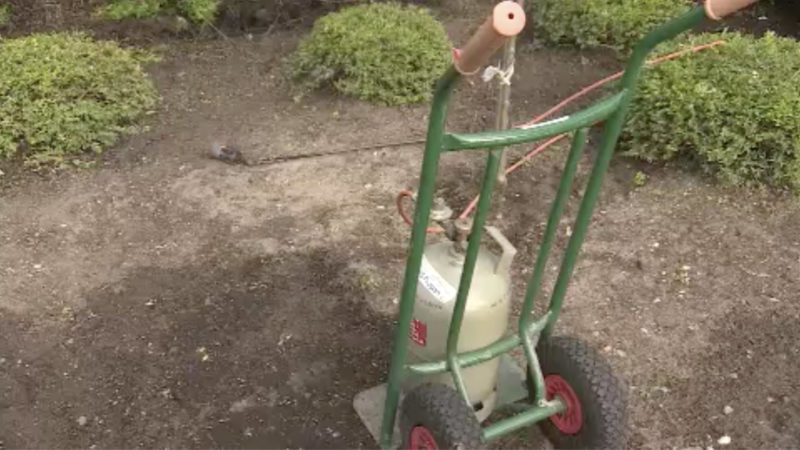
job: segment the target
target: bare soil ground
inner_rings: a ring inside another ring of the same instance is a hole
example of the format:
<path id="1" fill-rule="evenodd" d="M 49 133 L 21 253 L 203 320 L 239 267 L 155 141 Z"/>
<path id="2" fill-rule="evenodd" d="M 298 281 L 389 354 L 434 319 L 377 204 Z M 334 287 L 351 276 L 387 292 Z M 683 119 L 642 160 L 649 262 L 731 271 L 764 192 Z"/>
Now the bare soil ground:
<path id="1" fill-rule="evenodd" d="M 35 177 L 12 163 L 3 165 L 0 180 L 0 441 L 4 447 L 137 447 L 358 448 L 375 446 L 350 405 L 356 392 L 384 381 L 408 232 L 393 210 L 395 192 L 415 185 L 421 152 L 418 145 L 260 167 L 227 166 L 204 156 L 210 141 L 235 142 L 252 158 L 340 149 L 419 136 L 424 130 L 427 106 L 386 109 L 323 92 L 294 104 L 281 80 L 279 62 L 295 43 L 296 35 L 277 31 L 264 39 L 173 43 L 163 61 L 151 69 L 165 101 L 147 133 L 130 138 L 108 153 L 98 170 Z M 557 331 L 582 337 L 603 351 L 631 388 L 629 431 L 631 448 L 718 447 L 717 438 L 731 436 L 730 448 L 788 448 L 800 446 L 800 210 L 797 200 L 781 194 L 722 188 L 697 175 L 669 167 L 643 166 L 618 158 L 611 169 Z M 619 62 L 601 53 L 522 48 L 514 86 L 514 116 L 520 121 L 617 68 Z M 511 177 L 501 227 L 519 248 L 515 277 L 519 293 L 533 257 L 563 161 L 564 147 L 556 147 Z M 442 163 L 440 190 L 454 206 L 464 205 L 477 190 L 482 155 L 448 155 Z M 451 128 L 478 130 L 492 122 L 493 93 L 480 82 L 463 84 L 452 107 Z M 505 447 L 539 447 L 545 444 L 537 431 L 526 431 L 500 444 Z M 447 19 L 454 39 L 459 41 L 471 21 Z M 631 181 L 635 169 L 649 172 L 649 183 L 636 189 Z M 583 160 L 577 184 L 585 182 L 591 148 Z M 570 222 L 565 218 L 557 246 L 563 248 Z M 577 189 L 565 217 L 576 212 Z"/>

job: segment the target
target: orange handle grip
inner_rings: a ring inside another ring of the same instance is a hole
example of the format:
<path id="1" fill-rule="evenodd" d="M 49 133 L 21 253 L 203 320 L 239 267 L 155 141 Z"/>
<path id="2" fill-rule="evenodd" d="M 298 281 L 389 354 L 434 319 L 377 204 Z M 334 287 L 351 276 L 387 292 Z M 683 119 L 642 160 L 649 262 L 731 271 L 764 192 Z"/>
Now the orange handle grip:
<path id="1" fill-rule="evenodd" d="M 708 17 L 713 20 L 720 20 L 723 18 L 749 6 L 757 2 L 759 0 L 705 0 L 705 10 Z"/>
<path id="2" fill-rule="evenodd" d="M 507 39 L 520 33 L 526 24 L 526 16 L 522 7 L 514 1 L 507 0 L 496 5 L 492 13 L 462 49 L 455 52 L 454 63 L 456 69 L 461 73 L 466 75 L 476 73 L 499 48 L 503 46 Z"/>

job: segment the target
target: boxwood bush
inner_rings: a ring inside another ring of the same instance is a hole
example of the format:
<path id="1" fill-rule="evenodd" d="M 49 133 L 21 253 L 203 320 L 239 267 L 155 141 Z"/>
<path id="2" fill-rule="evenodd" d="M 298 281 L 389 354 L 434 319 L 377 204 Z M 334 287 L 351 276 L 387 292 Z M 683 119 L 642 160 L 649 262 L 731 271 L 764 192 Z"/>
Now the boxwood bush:
<path id="1" fill-rule="evenodd" d="M 139 117 L 155 107 L 157 100 L 157 94 L 152 83 L 142 70 L 141 62 L 148 56 L 121 48 L 116 43 L 95 41 L 81 33 L 32 34 L 21 38 L 0 40 L 0 119 L 0 157 L 10 157 L 22 150 L 28 163 L 62 162 L 65 157 L 89 150 L 98 152 L 114 143 L 119 134 L 131 130 Z"/>
<path id="2" fill-rule="evenodd" d="M 201 24 L 213 22 L 219 9 L 220 0 L 112 0 L 96 10 L 96 16 L 112 20 L 133 19 L 140 19 L 154 17 L 162 14 L 173 13 L 182 14 L 195 23 Z"/>
<path id="3" fill-rule="evenodd" d="M 328 83 L 344 94 L 392 105 L 420 102 L 429 98 L 434 82 L 449 65 L 451 45 L 442 26 L 425 10 L 416 6 L 404 6 L 392 3 L 375 3 L 349 7 L 316 20 L 309 37 L 304 38 L 290 60 L 290 73 L 300 88 L 301 93 Z"/>
<path id="4" fill-rule="evenodd" d="M 727 43 L 691 56 L 680 58 L 649 68 L 639 88 L 621 143 L 627 154 L 651 161 L 662 161 L 679 157 L 691 160 L 723 181 L 738 184 L 763 183 L 800 190 L 800 44 L 795 40 L 768 34 L 760 38 L 732 33 L 697 35 L 686 46 L 724 38 Z M 660 52 L 673 50 L 676 44 L 663 47 Z"/>
<path id="5" fill-rule="evenodd" d="M 534 33 L 551 43 L 576 45 L 582 47 L 607 46 L 619 51 L 628 50 L 645 34 L 656 26 L 687 11 L 692 3 L 686 0 L 531 0 L 529 10 L 535 24 Z"/>

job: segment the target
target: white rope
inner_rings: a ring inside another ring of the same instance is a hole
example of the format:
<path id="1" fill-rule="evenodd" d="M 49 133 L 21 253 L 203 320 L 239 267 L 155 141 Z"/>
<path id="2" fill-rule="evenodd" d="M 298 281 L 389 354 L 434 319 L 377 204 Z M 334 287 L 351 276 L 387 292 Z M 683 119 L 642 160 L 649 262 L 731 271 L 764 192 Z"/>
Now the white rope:
<path id="1" fill-rule="evenodd" d="M 514 64 L 512 63 L 508 68 L 508 69 L 504 71 L 499 68 L 495 66 L 487 66 L 482 75 L 483 82 L 488 82 L 495 78 L 495 77 L 499 77 L 501 83 L 505 85 L 510 86 L 511 84 L 511 80 L 514 74 Z"/>

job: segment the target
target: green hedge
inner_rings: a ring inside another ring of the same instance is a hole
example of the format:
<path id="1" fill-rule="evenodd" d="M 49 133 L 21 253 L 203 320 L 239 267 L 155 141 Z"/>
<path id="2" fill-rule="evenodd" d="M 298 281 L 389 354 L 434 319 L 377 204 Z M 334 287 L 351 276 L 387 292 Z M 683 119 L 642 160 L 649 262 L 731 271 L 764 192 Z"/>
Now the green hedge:
<path id="1" fill-rule="evenodd" d="M 156 106 L 157 94 L 152 83 L 144 73 L 140 64 L 147 56 L 121 48 L 116 43 L 95 41 L 82 34 L 56 33 L 30 35 L 23 38 L 0 40 L 0 118 L 0 157 L 11 157 L 23 148 L 26 161 L 33 163 L 58 163 L 68 156 L 91 150 L 98 152 L 114 143 L 120 133 L 131 131 L 138 118 Z"/>
<path id="2" fill-rule="evenodd" d="M 442 26 L 425 10 L 419 7 L 387 3 L 376 3 L 349 7 L 316 20 L 310 35 L 303 40 L 290 60 L 290 72 L 302 92 L 330 83 L 340 92 L 360 98 L 392 105 L 420 102 L 428 99 L 435 81 L 449 65 L 451 45 Z"/>
<path id="3" fill-rule="evenodd" d="M 628 50 L 647 32 L 666 21 L 679 15 L 689 9 L 690 2 L 686 0 L 530 0 L 528 10 L 535 24 L 534 33 L 551 43 L 577 45 L 581 47 L 607 46 L 619 51 Z"/>
<path id="4" fill-rule="evenodd" d="M 221 0 L 112 0 L 107 4 L 98 8 L 95 14 L 100 17 L 112 20 L 133 19 L 140 19 L 154 17 L 162 14 L 173 13 L 182 14 L 195 23 L 210 23 L 215 19 Z"/>
<path id="5" fill-rule="evenodd" d="M 736 184 L 765 183 L 800 190 L 800 44 L 795 40 L 768 34 L 761 38 L 732 34 L 706 34 L 693 37 L 687 46 L 724 38 L 728 43 L 700 53 L 660 64 L 647 70 L 631 112 L 621 143 L 627 154 L 651 161 L 669 160 L 678 157 L 691 160 L 723 181 Z M 673 44 L 660 49 L 659 53 L 673 50 L 677 45 Z"/>

